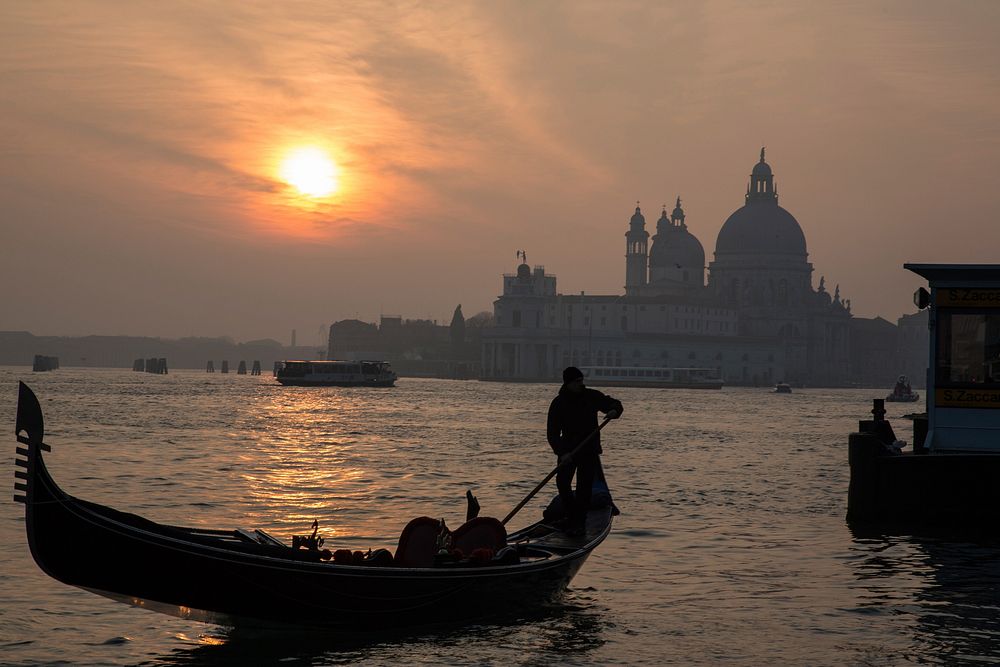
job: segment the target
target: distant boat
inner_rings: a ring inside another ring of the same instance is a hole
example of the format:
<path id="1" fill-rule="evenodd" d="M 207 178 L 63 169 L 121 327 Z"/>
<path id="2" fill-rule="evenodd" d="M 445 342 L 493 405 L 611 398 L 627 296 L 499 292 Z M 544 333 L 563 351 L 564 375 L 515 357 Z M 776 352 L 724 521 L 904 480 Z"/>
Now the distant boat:
<path id="1" fill-rule="evenodd" d="M 792 393 L 792 389 L 790 384 L 784 383 L 780 383 L 780 382 L 775 385 L 774 393 Z"/>
<path id="2" fill-rule="evenodd" d="M 394 385 L 397 375 L 386 361 L 284 361 L 278 363 L 275 376 L 280 384 L 288 386 L 356 386 L 389 387 Z"/>
<path id="3" fill-rule="evenodd" d="M 914 402 L 918 401 L 920 397 L 919 393 L 912 391 L 909 381 L 906 375 L 900 375 L 896 383 L 892 392 L 885 397 L 885 400 L 889 402 Z"/>
<path id="4" fill-rule="evenodd" d="M 621 387 L 680 388 L 687 389 L 721 389 L 724 381 L 716 375 L 716 370 L 712 368 L 611 367 L 586 366 L 579 369 L 584 373 L 585 383 L 592 386 Z"/>

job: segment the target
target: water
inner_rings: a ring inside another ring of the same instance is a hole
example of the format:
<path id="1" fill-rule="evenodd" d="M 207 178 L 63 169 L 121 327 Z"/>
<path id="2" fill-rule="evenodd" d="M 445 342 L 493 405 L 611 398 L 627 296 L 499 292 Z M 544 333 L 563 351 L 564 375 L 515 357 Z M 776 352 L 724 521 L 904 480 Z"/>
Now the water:
<path id="1" fill-rule="evenodd" d="M 808 389 L 785 395 L 762 389 L 727 388 L 721 391 L 622 389 L 611 392 L 625 403 L 625 415 L 604 430 L 605 468 L 621 514 L 609 539 L 590 557 L 559 608 L 471 628 L 443 627 L 343 637 L 324 633 L 232 629 L 184 621 L 119 604 L 48 579 L 33 563 L 25 542 L 22 504 L 0 501 L 0 663 L 9 664 L 367 664 L 564 664 L 805 665 L 968 664 L 1000 661 L 1000 546 L 901 537 L 855 538 L 843 521 L 848 480 L 846 436 L 867 413 L 877 391 Z M 415 515 L 443 517 L 455 528 L 464 519 L 466 488 L 474 489 L 486 515 L 504 516 L 555 463 L 544 439 L 545 412 L 556 386 L 405 379 L 395 389 L 281 388 L 271 378 L 174 371 L 166 377 L 117 370 L 67 369 L 37 375 L 24 368 L 0 368 L 0 411 L 12 461 L 16 379 L 24 379 L 35 389 L 45 412 L 50 471 L 65 489 L 78 496 L 141 514 L 157 521 L 217 528 L 261 528 L 285 539 L 303 533 L 316 517 L 330 548 L 394 547 L 401 527 Z M 543 493 L 512 522 L 514 528 L 535 520 L 550 495 Z M 907 405 L 887 405 L 899 435 L 908 439 Z M 101 549 L 99 544 L 67 544 L 67 550 Z"/>

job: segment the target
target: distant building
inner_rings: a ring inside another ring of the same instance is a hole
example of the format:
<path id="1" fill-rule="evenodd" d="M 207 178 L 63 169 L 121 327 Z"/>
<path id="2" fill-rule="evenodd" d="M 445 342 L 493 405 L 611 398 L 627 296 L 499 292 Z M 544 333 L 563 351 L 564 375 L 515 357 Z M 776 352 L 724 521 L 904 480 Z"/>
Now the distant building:
<path id="1" fill-rule="evenodd" d="M 355 319 L 336 321 L 329 327 L 328 340 L 327 359 L 334 360 L 359 360 L 363 359 L 374 360 L 383 359 L 384 355 L 379 338 L 379 328 L 374 324 L 368 323 Z"/>
<path id="2" fill-rule="evenodd" d="M 926 387 L 929 358 L 930 336 L 928 325 L 928 310 L 923 310 L 916 313 L 901 316 L 897 321 L 898 334 L 897 341 L 897 358 L 899 362 L 899 373 L 907 375 L 913 387 Z"/>
<path id="3" fill-rule="evenodd" d="M 855 318 L 850 321 L 851 333 L 851 348 L 850 352 L 851 368 L 851 382 L 860 386 L 881 386 L 890 389 L 902 371 L 899 361 L 899 331 L 896 325 L 880 317 L 870 318 Z"/>
<path id="4" fill-rule="evenodd" d="M 487 379 L 556 380 L 565 365 L 610 365 L 714 368 L 730 384 L 771 384 L 778 381 L 815 385 L 848 385 L 851 381 L 851 317 L 849 301 L 841 300 L 839 285 L 831 297 L 822 278 L 814 290 L 804 234 L 796 219 L 780 205 L 771 167 L 764 160 L 764 149 L 752 170 L 743 205 L 730 216 L 720 230 L 706 284 L 704 247 L 689 230 L 679 197 L 669 217 L 664 206 L 650 248 L 645 218 L 637 205 L 626 230 L 625 295 L 565 295 L 557 293 L 555 277 L 522 261 L 515 274 L 503 276 L 503 293 L 494 303 L 494 327 L 484 332 L 482 353 L 483 375 Z"/>
<path id="5" fill-rule="evenodd" d="M 387 360 L 401 376 L 419 376 L 467 379 L 479 376 L 479 338 L 482 327 L 475 326 L 467 327 L 459 305 L 455 310 L 450 325 L 440 325 L 435 321 L 423 319 L 404 319 L 399 316 L 382 316 L 378 325 L 357 320 L 343 320 L 330 325 L 327 355 L 327 359 L 362 360 Z"/>

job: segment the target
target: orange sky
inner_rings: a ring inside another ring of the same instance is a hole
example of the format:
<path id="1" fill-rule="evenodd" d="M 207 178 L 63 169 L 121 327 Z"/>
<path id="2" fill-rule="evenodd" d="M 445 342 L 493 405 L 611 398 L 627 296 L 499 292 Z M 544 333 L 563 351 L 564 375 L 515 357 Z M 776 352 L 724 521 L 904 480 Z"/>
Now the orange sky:
<path id="1" fill-rule="evenodd" d="M 0 35 L 0 243 L 7 253 L 0 267 L 0 328 L 47 334 L 227 335 L 286 340 L 292 327 L 307 344 L 323 324 L 350 316 L 373 321 L 381 313 L 448 320 L 459 302 L 467 316 L 490 308 L 518 248 L 558 277 L 560 292 L 621 293 L 624 280 L 624 234 L 635 200 L 641 200 L 651 230 L 661 205 L 682 196 L 690 230 L 700 239 L 711 262 L 718 228 L 742 202 L 748 174 L 765 144 L 783 204 L 802 224 L 815 273 L 852 300 L 855 315 L 894 318 L 907 311 L 919 279 L 900 268 L 904 261 L 1000 262 L 995 175 L 1000 164 L 1000 2 L 721 2 L 291 3 L 240 3 L 7 2 Z M 278 164 L 288 150 L 303 145 L 324 147 L 338 163 L 341 189 L 331 199 L 303 200 L 278 178 Z"/>

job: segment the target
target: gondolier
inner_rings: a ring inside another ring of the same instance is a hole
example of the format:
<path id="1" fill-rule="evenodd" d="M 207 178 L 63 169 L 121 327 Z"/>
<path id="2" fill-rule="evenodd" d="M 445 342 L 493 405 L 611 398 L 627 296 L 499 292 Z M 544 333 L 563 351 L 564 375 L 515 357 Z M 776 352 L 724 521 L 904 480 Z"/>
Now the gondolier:
<path id="1" fill-rule="evenodd" d="M 624 409 L 621 402 L 599 391 L 585 387 L 583 374 L 578 368 L 571 366 L 562 371 L 563 385 L 549 407 L 547 422 L 547 439 L 553 451 L 559 458 L 559 468 L 556 479 L 560 499 L 569 519 L 569 532 L 582 533 L 590 504 L 592 484 L 600 464 L 599 456 L 602 452 L 598 427 L 598 412 L 605 413 L 608 418 L 614 419 L 619 417 Z M 571 456 L 574 449 L 590 435 L 594 435 L 580 451 Z M 572 485 L 574 474 L 576 475 L 576 492 L 574 496 Z"/>

